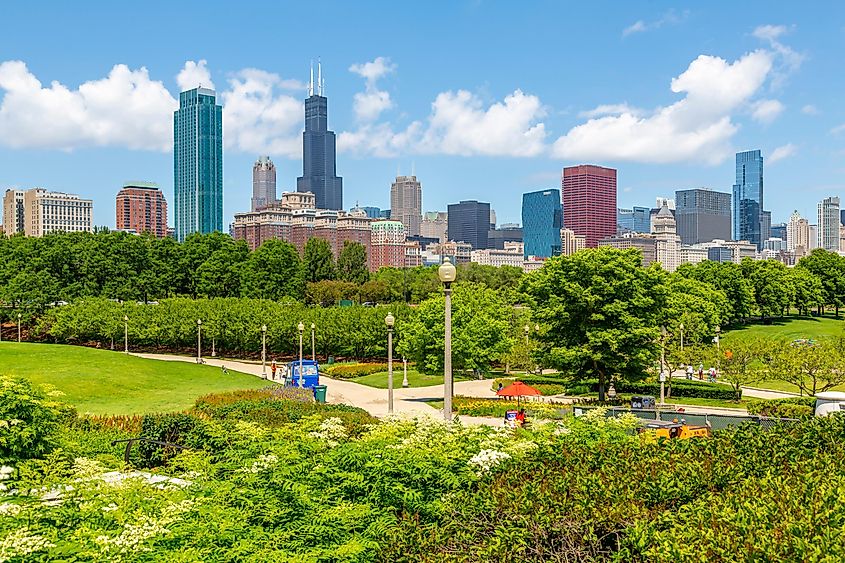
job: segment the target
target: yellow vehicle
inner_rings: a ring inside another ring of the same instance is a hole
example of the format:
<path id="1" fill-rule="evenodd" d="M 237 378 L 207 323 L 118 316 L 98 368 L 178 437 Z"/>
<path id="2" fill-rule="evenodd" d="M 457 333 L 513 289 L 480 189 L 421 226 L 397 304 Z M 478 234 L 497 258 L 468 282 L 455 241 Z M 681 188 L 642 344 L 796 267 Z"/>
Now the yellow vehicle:
<path id="1" fill-rule="evenodd" d="M 640 433 L 652 433 L 656 438 L 679 439 L 689 439 L 695 437 L 709 437 L 712 435 L 711 430 L 708 426 L 700 425 L 690 425 L 685 423 L 685 421 L 668 421 L 648 420 L 643 422 L 638 431 Z"/>

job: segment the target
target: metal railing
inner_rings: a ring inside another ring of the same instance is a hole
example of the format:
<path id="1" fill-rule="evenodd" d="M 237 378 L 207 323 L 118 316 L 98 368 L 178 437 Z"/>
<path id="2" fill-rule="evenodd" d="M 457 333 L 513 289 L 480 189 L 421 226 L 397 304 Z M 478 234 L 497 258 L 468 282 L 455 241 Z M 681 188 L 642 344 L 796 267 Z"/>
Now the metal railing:
<path id="1" fill-rule="evenodd" d="M 190 448 L 178 444 L 141 437 L 135 437 L 137 438 L 121 439 L 111 441 L 111 445 L 114 446 L 120 443 L 126 443 L 124 458 L 126 464 L 130 465 L 130 455 L 132 446 L 138 442 L 145 442 L 168 447 L 172 447 L 183 450 L 190 450 Z"/>
<path id="2" fill-rule="evenodd" d="M 764 417 L 756 415 L 737 415 L 696 413 L 680 412 L 672 410 L 648 409 L 633 409 L 622 407 L 599 407 L 579 406 L 575 405 L 573 409 L 575 416 L 579 416 L 587 411 L 597 408 L 606 408 L 605 417 L 617 417 L 627 413 L 632 414 L 638 418 L 646 420 L 679 421 L 694 425 L 705 425 L 715 430 L 745 423 L 752 423 L 760 425 L 763 429 L 769 429 L 781 425 L 791 425 L 801 421 L 797 419 Z"/>

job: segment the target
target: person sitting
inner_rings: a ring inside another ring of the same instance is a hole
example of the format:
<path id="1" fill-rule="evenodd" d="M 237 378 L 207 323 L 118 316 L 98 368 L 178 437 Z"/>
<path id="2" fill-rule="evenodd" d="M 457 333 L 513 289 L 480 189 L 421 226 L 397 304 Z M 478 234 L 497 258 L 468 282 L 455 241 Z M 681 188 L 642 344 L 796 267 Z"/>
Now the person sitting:
<path id="1" fill-rule="evenodd" d="M 519 426 L 524 426 L 526 421 L 525 409 L 520 409 L 517 414 L 516 417 L 516 421 Z"/>

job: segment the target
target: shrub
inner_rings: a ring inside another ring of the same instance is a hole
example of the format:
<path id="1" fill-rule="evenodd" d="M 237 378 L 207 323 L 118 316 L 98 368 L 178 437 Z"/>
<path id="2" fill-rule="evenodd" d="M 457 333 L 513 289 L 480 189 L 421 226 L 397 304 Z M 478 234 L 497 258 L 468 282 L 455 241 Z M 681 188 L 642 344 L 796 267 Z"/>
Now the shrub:
<path id="1" fill-rule="evenodd" d="M 517 400 L 495 399 L 485 399 L 457 396 L 453 400 L 453 408 L 459 415 L 485 417 L 504 417 L 506 410 L 516 410 L 518 406 Z M 569 412 L 568 406 L 558 403 L 530 401 L 521 401 L 519 405 L 531 416 L 538 418 L 559 418 Z"/>
<path id="2" fill-rule="evenodd" d="M 728 386 L 719 384 L 682 380 L 673 380 L 671 386 L 671 398 L 683 397 L 713 399 L 731 401 L 736 399 L 734 390 Z M 615 389 L 619 393 L 660 396 L 660 384 L 656 382 L 630 382 L 623 381 L 615 383 Z M 593 392 L 598 392 L 598 383 L 591 386 Z"/>
<path id="3" fill-rule="evenodd" d="M 542 395 L 546 396 L 562 394 L 568 392 L 568 385 L 566 381 L 558 378 L 545 378 L 541 376 L 534 377 L 532 376 L 519 376 L 511 378 L 498 378 L 493 381 L 491 387 L 494 391 L 498 389 L 499 382 L 505 387 L 516 381 L 520 381 L 537 389 Z"/>
<path id="4" fill-rule="evenodd" d="M 387 364 L 377 363 L 367 363 L 365 364 L 358 363 L 354 364 L 337 364 L 324 369 L 325 373 L 330 377 L 337 379 L 347 380 L 362 376 L 370 375 L 375 373 L 384 372 L 388 370 Z"/>
<path id="5" fill-rule="evenodd" d="M 174 444 L 192 449 L 210 449 L 214 451 L 220 451 L 226 446 L 207 429 L 207 423 L 198 417 L 187 413 L 169 413 L 165 414 L 150 414 L 144 416 L 141 425 L 141 438 Z M 179 448 L 142 441 L 138 445 L 138 451 L 143 464 L 148 467 L 155 467 L 163 465 L 182 449 Z"/>
<path id="6" fill-rule="evenodd" d="M 788 398 L 767 400 L 750 400 L 747 404 L 748 413 L 762 416 L 778 418 L 805 418 L 814 416 L 815 397 L 792 397 Z"/>
<path id="7" fill-rule="evenodd" d="M 75 418 L 75 410 L 69 406 L 50 399 L 48 393 L 24 379 L 0 374 L 0 460 L 12 460 L 42 457 L 56 447 L 56 439 L 61 423 Z"/>
<path id="8" fill-rule="evenodd" d="M 274 385 L 259 389 L 238 390 L 227 392 L 210 394 L 198 398 L 195 402 L 195 408 L 202 410 L 209 408 L 242 401 L 283 400 L 289 400 L 308 403 L 314 401 L 312 390 L 295 387 L 286 387 Z"/>

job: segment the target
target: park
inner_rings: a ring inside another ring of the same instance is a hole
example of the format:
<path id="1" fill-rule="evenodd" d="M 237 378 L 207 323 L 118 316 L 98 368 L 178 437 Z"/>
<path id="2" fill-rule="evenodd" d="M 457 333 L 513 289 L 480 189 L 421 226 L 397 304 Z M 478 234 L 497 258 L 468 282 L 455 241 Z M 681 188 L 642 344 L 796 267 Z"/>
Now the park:
<path id="1" fill-rule="evenodd" d="M 392 290 L 409 282 L 385 271 L 379 281 L 394 298 L 376 306 L 327 306 L 308 301 L 309 283 L 326 289 L 328 280 L 305 282 L 289 296 L 191 291 L 118 299 L 77 280 L 58 281 L 77 295 L 21 293 L 5 273 L 0 350 L 0 560 L 369 561 L 541 561 L 816 560 L 845 558 L 840 492 L 845 485 L 845 416 L 813 417 L 814 394 L 845 390 L 845 322 L 841 317 L 843 264 L 822 259 L 791 269 L 752 264 L 698 265 L 672 274 L 641 266 L 636 252 L 602 248 L 552 259 L 539 271 L 513 278 L 475 266 L 414 271 L 414 292 Z M 714 425 L 703 436 L 676 440 L 645 431 L 631 401 L 653 396 L 661 419 L 705 417 L 733 422 Z M 325 403 L 291 377 L 289 386 L 270 367 L 318 360 Z M 539 395 L 527 398 L 496 394 L 519 382 Z M 503 424 L 506 411 L 525 409 L 529 425 Z M 716 370 L 715 381 L 698 378 L 698 365 Z M 685 366 L 696 367 L 690 382 Z"/>

